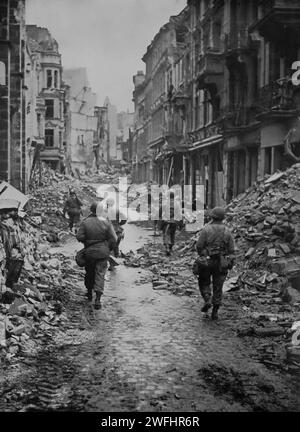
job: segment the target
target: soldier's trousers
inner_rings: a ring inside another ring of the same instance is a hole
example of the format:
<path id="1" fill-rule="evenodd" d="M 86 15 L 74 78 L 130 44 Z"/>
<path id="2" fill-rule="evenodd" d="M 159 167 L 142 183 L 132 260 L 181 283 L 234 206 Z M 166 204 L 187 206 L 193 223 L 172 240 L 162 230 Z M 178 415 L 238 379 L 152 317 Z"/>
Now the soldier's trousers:
<path id="1" fill-rule="evenodd" d="M 85 285 L 89 293 L 93 291 L 98 292 L 102 295 L 104 290 L 105 276 L 107 268 L 107 261 L 106 259 L 104 260 L 99 260 L 92 263 L 88 263 L 85 267 L 86 272 L 85 277 Z"/>
<path id="2" fill-rule="evenodd" d="M 68 213 L 69 219 L 69 228 L 72 229 L 73 229 L 74 224 L 75 225 L 77 225 L 80 220 L 80 214 L 78 214 Z"/>
<path id="3" fill-rule="evenodd" d="M 169 246 L 169 245 L 173 246 L 175 242 L 175 238 L 176 228 L 177 227 L 176 223 L 172 222 L 165 222 L 164 221 L 162 231 L 163 229 L 163 242 L 165 246 Z"/>
<path id="4" fill-rule="evenodd" d="M 198 278 L 199 289 L 205 303 L 211 303 L 215 306 L 220 306 L 222 301 L 222 291 L 224 282 L 225 282 L 228 271 L 220 271 L 219 259 L 211 259 L 209 265 L 201 267 Z M 211 291 L 211 284 L 212 282 L 213 295 Z"/>

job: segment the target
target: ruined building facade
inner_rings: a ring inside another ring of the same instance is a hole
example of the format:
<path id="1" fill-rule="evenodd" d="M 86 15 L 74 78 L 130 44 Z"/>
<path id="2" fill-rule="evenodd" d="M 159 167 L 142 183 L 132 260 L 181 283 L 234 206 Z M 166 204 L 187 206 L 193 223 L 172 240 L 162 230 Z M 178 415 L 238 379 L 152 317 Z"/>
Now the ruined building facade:
<path id="1" fill-rule="evenodd" d="M 26 187 L 26 157 L 25 128 L 25 103 L 24 80 L 25 46 L 25 0 L 1 0 L 0 3 L 0 179 L 8 182 L 20 190 L 25 191 Z"/>
<path id="2" fill-rule="evenodd" d="M 203 184 L 205 188 L 205 204 L 209 207 L 223 205 L 253 184 L 258 178 L 284 168 L 300 160 L 299 145 L 300 127 L 298 118 L 300 89 L 292 84 L 292 64 L 300 58 L 300 2 L 293 0 L 252 1 L 230 0 L 189 0 L 185 9 L 177 16 L 171 18 L 155 37 L 143 58 L 146 64 L 145 80 L 135 85 L 134 94 L 136 125 L 133 137 L 138 137 L 138 131 L 143 130 L 144 139 L 141 145 L 143 157 L 140 161 L 140 170 L 136 169 L 137 163 L 132 165 L 138 182 L 153 179 L 160 183 L 179 184 Z M 141 151 L 135 138 L 133 161 L 137 160 Z M 144 103 L 143 119 L 140 114 L 142 99 Z"/>
<path id="3" fill-rule="evenodd" d="M 43 131 L 40 132 L 40 138 L 43 138 L 44 144 L 40 152 L 39 158 L 48 164 L 54 169 L 62 169 L 65 164 L 65 153 L 63 144 L 64 130 L 64 96 L 65 98 L 62 79 L 62 70 L 61 55 L 59 52 L 58 44 L 47 29 L 33 25 L 27 25 L 26 29 L 27 43 L 32 56 L 34 55 L 39 64 L 36 74 L 37 95 L 39 99 L 38 103 L 41 109 L 44 104 L 44 114 L 37 111 L 36 114 L 38 123 L 43 123 Z M 44 121 L 39 117 L 44 115 Z"/>
<path id="4" fill-rule="evenodd" d="M 168 23 L 162 27 L 149 46 L 143 58 L 145 64 L 146 74 L 140 71 L 134 77 L 134 88 L 133 98 L 135 109 L 135 128 L 133 134 L 133 170 L 135 181 L 141 181 L 153 179 L 161 183 L 166 182 L 169 174 L 170 156 L 174 154 L 173 163 L 173 173 L 182 170 L 180 163 L 182 159 L 182 143 L 184 123 L 180 109 L 171 103 L 172 98 L 179 88 L 183 78 L 183 64 L 182 60 L 185 44 L 184 39 L 186 31 L 184 24 L 188 17 L 186 9 L 178 16 L 171 17 Z"/>
<path id="5" fill-rule="evenodd" d="M 66 89 L 67 110 L 66 111 L 66 131 L 65 140 L 67 148 L 67 152 L 72 170 L 79 169 L 79 171 L 84 171 L 92 167 L 95 159 L 94 150 L 95 133 L 97 129 L 97 117 L 95 114 L 95 108 L 97 100 L 96 94 L 92 90 L 89 83 L 86 68 L 75 68 L 73 69 L 65 69 L 63 72 L 63 78 Z"/>
<path id="6" fill-rule="evenodd" d="M 40 96 L 39 82 L 38 78 L 41 72 L 42 68 L 40 61 L 40 54 L 31 50 L 30 43 L 26 43 L 25 52 L 25 90 L 26 112 L 25 128 L 26 148 L 26 184 L 29 185 L 34 169 L 40 164 L 40 154 L 45 145 L 45 111 L 46 111 L 44 98 Z"/>
<path id="7" fill-rule="evenodd" d="M 127 110 L 127 112 L 123 111 L 118 113 L 117 119 L 118 119 L 117 147 L 117 159 L 123 162 L 132 162 L 132 145 L 131 132 L 133 127 L 134 121 L 134 113 L 132 113 Z"/>
<path id="8" fill-rule="evenodd" d="M 94 132 L 93 148 L 96 164 L 97 169 L 100 169 L 102 165 L 107 166 L 109 159 L 109 127 L 107 107 L 101 106 L 95 106 L 95 116 L 97 119 L 97 126 Z"/>

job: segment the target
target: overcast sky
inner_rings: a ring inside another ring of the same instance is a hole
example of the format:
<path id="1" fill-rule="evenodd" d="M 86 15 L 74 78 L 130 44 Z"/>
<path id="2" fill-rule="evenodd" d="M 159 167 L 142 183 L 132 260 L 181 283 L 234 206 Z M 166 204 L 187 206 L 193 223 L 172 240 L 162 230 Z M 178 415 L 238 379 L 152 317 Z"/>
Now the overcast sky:
<path id="1" fill-rule="evenodd" d="M 117 104 L 118 111 L 125 110 L 133 111 L 132 96 L 133 85 L 132 76 L 139 70 L 144 70 L 144 64 L 141 59 L 152 39 L 161 26 L 167 22 L 170 16 L 178 13 L 186 6 L 187 0 L 26 0 L 26 15 L 27 24 L 35 24 L 43 27 L 47 27 L 58 43 L 62 57 L 63 67 L 86 67 L 92 90 L 98 94 L 98 104 L 103 104 L 105 96 L 109 96 L 112 103 Z"/>

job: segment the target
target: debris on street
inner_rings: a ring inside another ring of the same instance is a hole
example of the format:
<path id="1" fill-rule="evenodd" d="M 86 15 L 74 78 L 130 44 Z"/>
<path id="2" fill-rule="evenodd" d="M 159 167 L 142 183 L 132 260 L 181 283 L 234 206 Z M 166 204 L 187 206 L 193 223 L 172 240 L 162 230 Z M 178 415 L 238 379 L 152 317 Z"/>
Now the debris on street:
<path id="1" fill-rule="evenodd" d="M 300 204 L 297 197 L 300 191 L 300 164 L 296 164 L 287 170 L 265 178 L 254 185 L 231 202 L 227 209 L 227 223 L 235 238 L 237 254 L 235 267 L 231 270 L 223 289 L 227 300 L 233 302 L 240 311 L 240 320 L 237 335 L 241 337 L 254 337 L 258 340 L 268 338 L 271 343 L 272 338 L 279 338 L 281 346 L 280 354 L 283 362 L 284 343 L 289 328 L 296 319 L 300 317 Z M 177 295 L 199 296 L 196 278 L 192 274 L 192 264 L 196 257 L 195 246 L 198 235 L 182 232 L 174 249 L 174 254 L 170 257 L 166 257 L 160 240 L 156 239 L 137 251 L 126 254 L 124 265 L 143 268 L 150 271 L 153 290 L 167 290 Z M 277 363 L 269 360 L 269 367 Z M 296 349 L 292 348 L 293 353 Z"/>

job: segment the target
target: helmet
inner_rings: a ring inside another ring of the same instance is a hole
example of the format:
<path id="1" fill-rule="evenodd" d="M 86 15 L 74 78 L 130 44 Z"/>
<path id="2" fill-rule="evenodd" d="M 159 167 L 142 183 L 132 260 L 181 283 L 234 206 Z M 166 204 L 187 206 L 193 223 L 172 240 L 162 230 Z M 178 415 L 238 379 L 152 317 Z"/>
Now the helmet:
<path id="1" fill-rule="evenodd" d="M 215 220 L 217 220 L 222 221 L 225 217 L 225 209 L 221 207 L 216 207 L 211 211 L 210 216 Z"/>
<path id="2" fill-rule="evenodd" d="M 90 209 L 91 213 L 96 214 L 97 210 L 98 202 L 96 202 L 96 201 L 92 203 L 90 207 Z"/>

